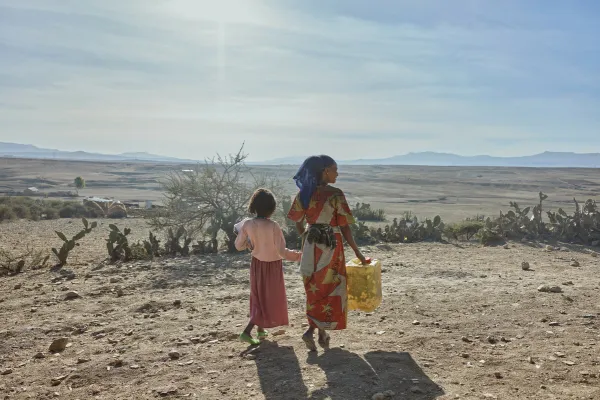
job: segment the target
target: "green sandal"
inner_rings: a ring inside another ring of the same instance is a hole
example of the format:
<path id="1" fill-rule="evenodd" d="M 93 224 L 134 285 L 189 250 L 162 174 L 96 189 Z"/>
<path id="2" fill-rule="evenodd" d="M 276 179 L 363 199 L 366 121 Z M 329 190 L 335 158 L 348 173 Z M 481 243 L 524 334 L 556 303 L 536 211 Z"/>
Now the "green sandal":
<path id="1" fill-rule="evenodd" d="M 263 340 L 267 338 L 269 334 L 268 333 L 267 331 L 258 331 L 257 335 L 259 340 Z"/>
<path id="2" fill-rule="evenodd" d="M 260 344 L 260 341 L 251 337 L 251 336 L 244 332 L 241 335 L 240 333 L 239 339 L 243 342 L 250 344 L 252 346 L 256 346 Z"/>

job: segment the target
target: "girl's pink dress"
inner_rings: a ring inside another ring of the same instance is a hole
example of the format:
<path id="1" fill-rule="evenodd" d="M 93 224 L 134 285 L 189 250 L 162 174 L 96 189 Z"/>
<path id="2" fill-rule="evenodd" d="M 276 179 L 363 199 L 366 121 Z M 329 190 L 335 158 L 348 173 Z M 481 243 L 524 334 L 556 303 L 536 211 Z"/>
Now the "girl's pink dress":
<path id="1" fill-rule="evenodd" d="M 289 325 L 287 299 L 284 280 L 282 259 L 293 261 L 299 261 L 301 257 L 301 252 L 287 249 L 282 230 L 278 224 L 270 219 L 257 218 L 244 220 L 237 227 L 239 233 L 235 242 L 237 250 L 252 249 L 252 258 L 250 274 L 251 291 L 250 296 L 250 323 L 263 328 L 270 328 Z"/>

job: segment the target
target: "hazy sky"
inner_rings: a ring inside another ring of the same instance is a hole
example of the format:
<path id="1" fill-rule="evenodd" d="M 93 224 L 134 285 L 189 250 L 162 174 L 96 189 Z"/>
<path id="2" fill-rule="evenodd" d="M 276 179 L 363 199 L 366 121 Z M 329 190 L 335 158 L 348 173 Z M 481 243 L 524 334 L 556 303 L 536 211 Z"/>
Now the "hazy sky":
<path id="1" fill-rule="evenodd" d="M 545 151 L 600 152 L 600 2 L 593 0 L 203 0 L 0 0 L 0 140 L 62 149 L 107 152 L 142 151 L 198 159 L 220 152 L 234 152 L 244 140 L 253 161 L 323 152 L 341 159 L 388 156 L 414 151 L 444 151 L 462 154 L 522 155 Z"/>

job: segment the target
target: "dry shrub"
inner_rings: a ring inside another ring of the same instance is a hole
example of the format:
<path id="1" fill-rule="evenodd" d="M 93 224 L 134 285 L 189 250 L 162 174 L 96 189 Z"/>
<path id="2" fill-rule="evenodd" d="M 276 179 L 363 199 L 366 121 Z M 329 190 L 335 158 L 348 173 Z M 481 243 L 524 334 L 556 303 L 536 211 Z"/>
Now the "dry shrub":
<path id="1" fill-rule="evenodd" d="M 21 252 L 10 252 L 0 248 L 0 276 L 20 274 L 24 269 L 38 269 L 44 267 L 47 263 L 50 256 L 43 251 L 34 249 L 34 248 L 27 246 L 25 251 Z"/>

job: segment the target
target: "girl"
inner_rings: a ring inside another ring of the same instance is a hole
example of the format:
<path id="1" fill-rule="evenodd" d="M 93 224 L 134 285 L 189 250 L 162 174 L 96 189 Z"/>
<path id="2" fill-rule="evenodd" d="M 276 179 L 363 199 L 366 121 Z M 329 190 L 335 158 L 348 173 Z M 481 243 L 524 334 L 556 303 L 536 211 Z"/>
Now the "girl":
<path id="1" fill-rule="evenodd" d="M 250 298 L 250 320 L 245 330 L 240 336 L 241 340 L 251 345 L 258 345 L 260 341 L 251 337 L 251 332 L 255 325 L 258 326 L 258 339 L 264 339 L 268 333 L 263 329 L 289 325 L 288 319 L 287 300 L 284 281 L 282 259 L 293 261 L 299 261 L 301 257 L 301 252 L 287 249 L 283 231 L 277 223 L 269 219 L 276 210 L 276 201 L 272 193 L 265 189 L 258 189 L 251 198 L 248 211 L 257 217 L 250 219 L 246 219 L 236 225 L 235 229 L 238 234 L 235 244 L 239 251 L 250 249 L 252 253 L 250 280 L 251 291 Z"/>
<path id="2" fill-rule="evenodd" d="M 315 351 L 314 330 L 319 329 L 318 342 L 324 349 L 328 348 L 330 338 L 326 331 L 346 329 L 347 309 L 347 286 L 343 239 L 347 242 L 354 251 L 356 256 L 363 264 L 368 263 L 354 241 L 349 225 L 355 221 L 343 192 L 329 185 L 336 182 L 338 174 L 337 164 L 330 156 L 314 156 L 307 159 L 300 168 L 294 178 L 300 190 L 288 214 L 288 218 L 296 222 L 297 229 L 302 236 L 306 233 L 302 251 L 300 270 L 303 277 L 307 299 L 306 312 L 310 328 L 303 335 L 304 342 L 311 351 Z M 308 222 L 308 230 L 304 225 Z"/>

